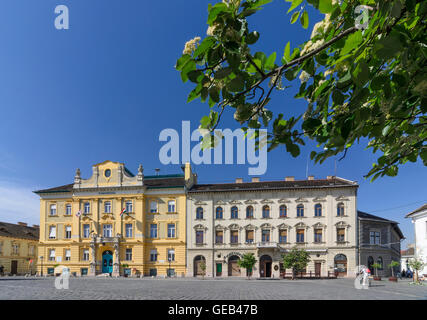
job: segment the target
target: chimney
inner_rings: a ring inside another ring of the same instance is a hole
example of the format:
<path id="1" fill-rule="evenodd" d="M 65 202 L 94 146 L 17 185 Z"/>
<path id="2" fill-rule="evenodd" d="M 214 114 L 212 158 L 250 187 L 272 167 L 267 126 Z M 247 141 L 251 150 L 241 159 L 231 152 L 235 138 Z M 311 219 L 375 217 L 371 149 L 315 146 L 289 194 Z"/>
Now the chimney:
<path id="1" fill-rule="evenodd" d="M 336 177 L 334 176 L 327 176 L 327 180 L 331 180 Z"/>
<path id="2" fill-rule="evenodd" d="M 308 176 L 308 180 L 314 180 L 314 176 L 313 175 L 309 175 L 311 176 Z"/>
<path id="3" fill-rule="evenodd" d="M 33 226 L 31 227 L 38 228 L 39 228 L 39 225 L 33 224 Z"/>
<path id="4" fill-rule="evenodd" d="M 252 177 L 252 182 L 260 182 L 260 178 L 258 177 Z"/>
<path id="5" fill-rule="evenodd" d="M 27 223 L 22 222 L 18 222 L 18 225 L 23 226 L 27 226 Z"/>
<path id="6" fill-rule="evenodd" d="M 243 178 L 236 178 L 235 181 L 235 183 L 243 183 Z"/>
<path id="7" fill-rule="evenodd" d="M 285 179 L 285 181 L 295 181 L 294 176 L 287 176 Z"/>

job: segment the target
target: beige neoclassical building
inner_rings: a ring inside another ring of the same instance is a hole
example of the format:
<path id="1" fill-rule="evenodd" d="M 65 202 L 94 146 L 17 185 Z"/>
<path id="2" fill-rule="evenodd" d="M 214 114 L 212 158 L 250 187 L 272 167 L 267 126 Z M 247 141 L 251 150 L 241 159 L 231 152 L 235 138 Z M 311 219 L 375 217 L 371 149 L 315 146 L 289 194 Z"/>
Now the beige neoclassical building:
<path id="1" fill-rule="evenodd" d="M 258 261 L 252 272 L 253 277 L 280 277 L 281 273 L 290 271 L 283 270 L 282 255 L 295 246 L 305 249 L 310 255 L 310 262 L 305 271 L 321 276 L 327 276 L 329 272 L 336 272 L 340 276 L 354 275 L 354 268 L 358 265 L 357 222 L 357 183 L 338 177 L 328 176 L 326 180 L 310 177 L 306 180 L 295 180 L 292 176 L 280 181 L 261 181 L 254 177 L 250 183 L 237 178 L 235 183 L 211 184 L 196 184 L 188 190 L 187 203 L 187 276 L 196 276 L 203 273 L 200 264 L 204 261 L 206 265 L 205 275 L 213 277 L 236 276 L 246 276 L 247 271 L 239 268 L 237 262 L 245 253 L 253 253 Z"/>

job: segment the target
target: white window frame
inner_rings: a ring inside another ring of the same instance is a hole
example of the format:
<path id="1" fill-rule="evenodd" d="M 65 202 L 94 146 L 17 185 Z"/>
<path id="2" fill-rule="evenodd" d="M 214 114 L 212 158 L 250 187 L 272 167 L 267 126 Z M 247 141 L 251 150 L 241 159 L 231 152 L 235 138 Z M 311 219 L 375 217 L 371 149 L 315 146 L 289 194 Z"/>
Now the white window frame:
<path id="1" fill-rule="evenodd" d="M 65 215 L 69 216 L 72 215 L 72 208 L 71 204 L 66 204 L 66 206 Z"/>
<path id="2" fill-rule="evenodd" d="M 168 203 L 168 212 L 173 213 L 177 212 L 176 211 L 176 201 L 174 200 L 169 200 Z"/>
<path id="3" fill-rule="evenodd" d="M 158 259 L 158 254 L 157 249 L 151 249 L 150 252 L 150 261 L 152 262 L 156 262 Z"/>
<path id="4" fill-rule="evenodd" d="M 50 215 L 53 216 L 57 215 L 57 205 L 55 204 L 51 204 L 50 207 Z"/>
<path id="5" fill-rule="evenodd" d="M 90 206 L 91 208 L 90 203 L 91 202 L 85 202 L 84 205 L 84 214 L 89 214 L 90 212 Z"/>
<path id="6" fill-rule="evenodd" d="M 56 256 L 55 249 L 49 249 L 49 256 L 48 260 L 50 261 L 54 261 L 56 260 Z"/>
<path id="7" fill-rule="evenodd" d="M 151 200 L 150 203 L 150 213 L 158 213 L 158 205 L 157 201 L 153 200 Z"/>
<path id="8" fill-rule="evenodd" d="M 49 226 L 49 239 L 56 239 L 57 234 L 56 231 L 56 226 L 51 226 L 53 225 Z"/>
<path id="9" fill-rule="evenodd" d="M 133 202 L 131 201 L 126 201 L 125 206 L 127 212 L 129 213 L 133 213 Z"/>
<path id="10" fill-rule="evenodd" d="M 103 237 L 108 238 L 112 237 L 113 235 L 113 228 L 112 224 L 104 224 L 103 227 Z"/>
<path id="11" fill-rule="evenodd" d="M 82 261 L 89 261 L 90 257 L 89 253 L 89 249 L 83 249 L 82 252 Z"/>
<path id="12" fill-rule="evenodd" d="M 69 226 L 65 226 L 65 239 L 71 239 L 72 235 L 72 230 L 71 226 L 67 225 Z"/>
<path id="13" fill-rule="evenodd" d="M 83 238 L 89 238 L 90 236 L 90 225 L 88 224 L 83 224 Z M 87 230 L 87 231 L 87 235 L 85 231 Z M 87 225 L 87 229 L 86 228 Z"/>
<path id="14" fill-rule="evenodd" d="M 128 261 L 132 261 L 132 254 L 133 256 L 132 248 L 126 248 L 125 251 L 125 259 L 123 260 Z M 130 250 L 130 254 L 129 252 Z"/>
<path id="15" fill-rule="evenodd" d="M 65 249 L 65 261 L 70 261 L 71 259 L 71 249 Z"/>
<path id="16" fill-rule="evenodd" d="M 111 213 L 112 211 L 112 205 L 111 201 L 105 201 L 104 204 L 104 213 Z"/>
<path id="17" fill-rule="evenodd" d="M 175 250 L 173 249 L 168 249 L 167 253 L 167 257 L 168 261 L 173 262 L 175 261 Z"/>
<path id="18" fill-rule="evenodd" d="M 129 224 L 125 224 L 125 234 L 126 238 L 132 238 L 133 236 L 133 224 L 131 223 L 127 223 Z"/>
<path id="19" fill-rule="evenodd" d="M 167 234 L 168 238 L 176 238 L 176 224 L 174 223 L 168 223 L 167 226 Z M 170 229 L 170 226 L 172 226 L 174 227 Z M 171 230 L 171 234 L 170 232 Z"/>
<path id="20" fill-rule="evenodd" d="M 156 224 L 150 224 L 150 238 L 156 239 L 157 237 L 158 239 L 158 225 Z M 155 237 L 151 236 L 153 235 L 152 230 L 155 230 L 151 227 L 153 226 L 156 226 L 155 229 L 156 236 Z"/>

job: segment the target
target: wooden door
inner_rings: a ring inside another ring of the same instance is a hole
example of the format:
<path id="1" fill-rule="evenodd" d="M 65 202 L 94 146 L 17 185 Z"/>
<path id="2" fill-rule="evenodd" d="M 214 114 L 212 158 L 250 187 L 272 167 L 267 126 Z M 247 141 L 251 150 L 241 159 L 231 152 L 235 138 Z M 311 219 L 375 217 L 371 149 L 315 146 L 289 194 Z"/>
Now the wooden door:
<path id="1" fill-rule="evenodd" d="M 321 275 L 321 262 L 315 262 L 315 275 L 316 277 L 320 277 Z"/>
<path id="2" fill-rule="evenodd" d="M 18 262 L 19 261 L 13 260 L 11 262 L 11 273 L 16 275 L 18 270 Z"/>

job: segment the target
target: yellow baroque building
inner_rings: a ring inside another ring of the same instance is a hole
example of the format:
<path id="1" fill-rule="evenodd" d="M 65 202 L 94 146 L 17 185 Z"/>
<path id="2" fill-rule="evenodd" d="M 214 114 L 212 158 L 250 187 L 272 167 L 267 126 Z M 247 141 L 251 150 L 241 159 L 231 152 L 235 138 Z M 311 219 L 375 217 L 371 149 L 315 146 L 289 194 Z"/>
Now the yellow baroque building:
<path id="1" fill-rule="evenodd" d="M 0 274 L 13 275 L 34 274 L 36 270 L 37 258 L 37 247 L 39 235 L 39 226 L 35 225 L 28 227 L 26 223 L 20 222 L 17 224 L 8 223 L 4 222 L 0 222 Z"/>
<path id="2" fill-rule="evenodd" d="M 55 266 L 62 265 L 69 267 L 72 274 L 79 275 L 94 275 L 103 274 L 133 276 L 146 275 L 183 276 L 186 271 L 186 190 L 196 182 L 196 175 L 192 173 L 190 164 L 185 165 L 183 174 L 144 176 L 141 164 L 136 175 L 132 174 L 123 163 L 108 161 L 93 165 L 92 176 L 88 179 L 83 179 L 78 168 L 74 178 L 74 183 L 58 187 L 35 191 L 40 197 L 40 231 L 38 272 L 42 274 L 53 274 Z"/>

